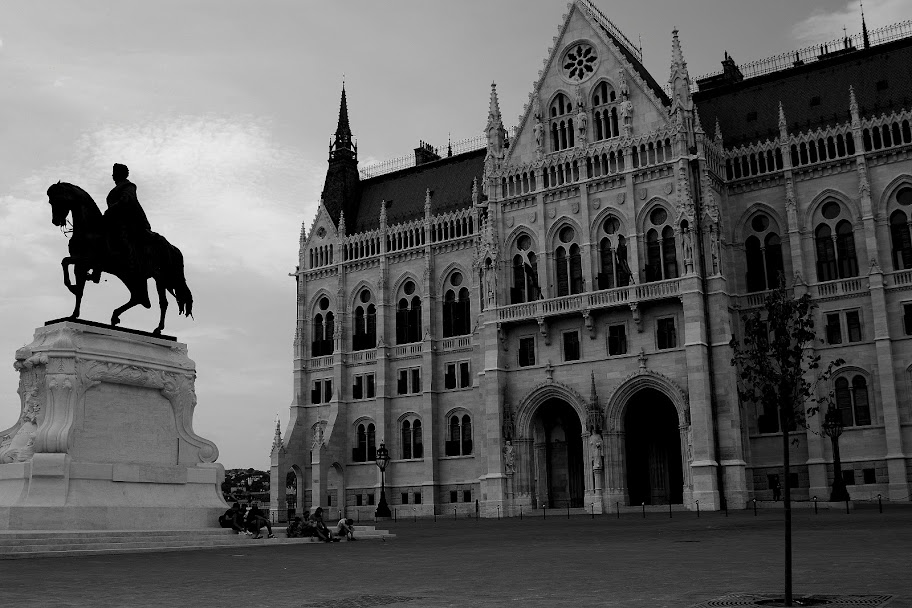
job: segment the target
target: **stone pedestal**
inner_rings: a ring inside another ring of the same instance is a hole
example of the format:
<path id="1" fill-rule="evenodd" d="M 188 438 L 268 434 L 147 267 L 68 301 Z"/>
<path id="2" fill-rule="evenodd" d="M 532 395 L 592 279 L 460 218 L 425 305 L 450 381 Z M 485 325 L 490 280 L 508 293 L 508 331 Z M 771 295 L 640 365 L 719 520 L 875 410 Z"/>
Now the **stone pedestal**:
<path id="1" fill-rule="evenodd" d="M 187 356 L 187 346 L 170 339 L 71 321 L 59 321 L 36 330 L 33 343 L 16 351 L 15 367 L 20 373 L 18 421 L 9 429 L 0 430 L 0 530 L 156 530 L 197 529 L 217 526 L 217 518 L 227 508 L 219 490 L 225 474 L 215 445 L 193 432 L 195 365 Z M 5 407 L 5 415 L 13 418 L 12 408 Z"/>

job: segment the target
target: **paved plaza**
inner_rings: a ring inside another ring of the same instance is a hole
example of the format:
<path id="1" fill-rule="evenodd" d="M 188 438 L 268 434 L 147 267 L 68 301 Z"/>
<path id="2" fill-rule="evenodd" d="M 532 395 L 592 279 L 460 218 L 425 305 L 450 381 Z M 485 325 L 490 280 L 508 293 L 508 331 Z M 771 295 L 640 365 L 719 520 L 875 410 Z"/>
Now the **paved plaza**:
<path id="1" fill-rule="evenodd" d="M 3 606 L 87 606 L 340 607 L 566 606 L 688 607 L 731 594 L 782 589 L 782 511 L 762 510 L 756 518 L 752 512 L 710 513 L 675 512 L 670 520 L 667 514 L 608 516 L 559 516 L 503 520 L 448 519 L 388 522 L 384 526 L 399 536 L 391 541 L 240 548 L 164 553 L 14 560 L 0 562 L 0 585 Z M 886 505 L 884 514 L 869 506 L 852 512 L 800 510 L 794 512 L 795 592 L 801 594 L 884 594 L 894 596 L 889 608 L 912 607 L 912 507 Z"/>

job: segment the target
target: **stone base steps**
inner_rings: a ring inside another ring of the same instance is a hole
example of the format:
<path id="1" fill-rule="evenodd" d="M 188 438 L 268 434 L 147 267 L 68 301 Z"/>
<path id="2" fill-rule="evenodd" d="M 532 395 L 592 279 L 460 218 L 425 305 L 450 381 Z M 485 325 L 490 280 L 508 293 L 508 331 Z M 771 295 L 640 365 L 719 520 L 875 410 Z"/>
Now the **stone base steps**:
<path id="1" fill-rule="evenodd" d="M 272 545 L 300 544 L 322 542 L 315 538 L 286 538 L 284 527 L 273 526 L 276 538 L 253 539 L 245 534 L 236 534 L 230 529 L 217 529 L 164 531 L 0 531 L 0 559 L 16 559 L 36 557 L 55 557 L 128 553 L 159 552 Z M 354 526 L 355 538 L 359 540 L 383 540 L 396 537 L 385 530 L 378 530 L 373 526 Z"/>

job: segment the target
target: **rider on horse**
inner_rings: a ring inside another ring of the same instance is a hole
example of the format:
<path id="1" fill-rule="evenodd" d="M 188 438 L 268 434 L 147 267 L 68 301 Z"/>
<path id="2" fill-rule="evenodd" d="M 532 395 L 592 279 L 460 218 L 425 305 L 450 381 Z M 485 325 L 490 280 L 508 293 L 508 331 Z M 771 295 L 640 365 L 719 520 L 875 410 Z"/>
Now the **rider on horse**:
<path id="1" fill-rule="evenodd" d="M 128 166 L 118 163 L 113 165 L 112 177 L 116 185 L 107 196 L 107 209 L 104 213 L 105 230 L 109 249 L 114 259 L 121 258 L 127 269 L 134 270 L 142 263 L 142 248 L 146 240 L 146 231 L 152 230 L 149 222 L 137 198 L 135 185 L 127 179 L 129 172 Z"/>

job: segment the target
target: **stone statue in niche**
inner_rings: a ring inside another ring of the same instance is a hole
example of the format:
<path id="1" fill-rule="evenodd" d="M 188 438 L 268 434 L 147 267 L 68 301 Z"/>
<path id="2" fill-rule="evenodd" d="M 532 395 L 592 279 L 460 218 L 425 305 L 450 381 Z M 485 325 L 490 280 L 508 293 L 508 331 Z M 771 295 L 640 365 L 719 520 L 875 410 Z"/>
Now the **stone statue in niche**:
<path id="1" fill-rule="evenodd" d="M 593 427 L 590 432 L 589 441 L 589 449 L 593 471 L 597 471 L 603 469 L 603 440 L 599 430 Z"/>
<path id="2" fill-rule="evenodd" d="M 515 448 L 512 444 L 512 440 L 507 440 L 503 449 L 504 457 L 504 464 L 506 475 L 514 475 L 516 470 L 515 461 Z"/>
<path id="3" fill-rule="evenodd" d="M 692 231 L 688 228 L 683 231 L 683 246 L 684 256 L 685 260 L 693 260 L 693 242 Z"/>
<path id="4" fill-rule="evenodd" d="M 541 159 L 544 152 L 544 128 L 542 121 L 540 102 L 536 96 L 533 106 L 533 117 L 534 121 L 533 130 L 538 158 Z"/>

